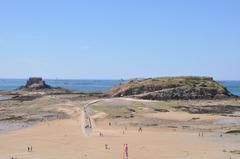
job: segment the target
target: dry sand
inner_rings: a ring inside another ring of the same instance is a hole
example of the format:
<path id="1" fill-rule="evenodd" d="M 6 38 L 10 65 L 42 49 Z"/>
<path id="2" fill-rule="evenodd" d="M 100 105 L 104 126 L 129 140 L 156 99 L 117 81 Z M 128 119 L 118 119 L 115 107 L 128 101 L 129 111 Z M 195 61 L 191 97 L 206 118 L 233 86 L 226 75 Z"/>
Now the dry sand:
<path id="1" fill-rule="evenodd" d="M 0 159 L 5 159 L 13 157 L 20 159 L 77 159 L 81 158 L 92 159 L 121 159 L 122 155 L 122 145 L 126 142 L 129 146 L 129 159 L 145 159 L 147 158 L 154 159 L 208 159 L 213 158 L 228 159 L 231 155 L 232 159 L 240 157 L 239 155 L 230 154 L 229 152 L 223 152 L 224 149 L 229 150 L 239 148 L 239 141 L 240 139 L 230 135 L 225 135 L 220 139 L 219 134 L 212 132 L 204 133 L 204 137 L 199 137 L 197 132 L 191 131 L 169 129 L 153 128 L 144 128 L 142 133 L 138 133 L 136 127 L 128 127 L 124 134 L 122 134 L 123 128 L 115 125 L 109 126 L 107 122 L 103 120 L 101 123 L 97 124 L 89 136 L 84 135 L 82 127 L 83 122 L 77 119 L 81 118 L 80 115 L 70 119 L 58 120 L 40 123 L 31 127 L 26 128 L 9 132 L 0 133 Z M 31 152 L 27 152 L 27 147 L 32 146 L 34 150 Z M 105 150 L 105 144 L 109 144 L 110 150 Z M 98 136 L 99 130 L 105 135 L 102 137 Z"/>

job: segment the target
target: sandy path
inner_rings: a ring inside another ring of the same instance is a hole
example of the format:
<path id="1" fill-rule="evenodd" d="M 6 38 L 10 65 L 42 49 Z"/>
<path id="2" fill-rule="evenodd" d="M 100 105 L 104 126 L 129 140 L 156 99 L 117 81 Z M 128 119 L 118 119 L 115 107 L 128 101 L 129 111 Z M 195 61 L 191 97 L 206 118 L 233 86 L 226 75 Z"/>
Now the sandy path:
<path id="1" fill-rule="evenodd" d="M 85 136 L 89 136 L 91 134 L 94 124 L 92 118 L 91 120 L 91 115 L 90 111 L 91 113 L 90 107 L 91 105 L 96 103 L 100 101 L 101 100 L 95 100 L 90 102 L 89 102 L 83 106 L 83 108 L 81 112 L 81 118 L 80 116 L 81 120 L 83 133 Z"/>

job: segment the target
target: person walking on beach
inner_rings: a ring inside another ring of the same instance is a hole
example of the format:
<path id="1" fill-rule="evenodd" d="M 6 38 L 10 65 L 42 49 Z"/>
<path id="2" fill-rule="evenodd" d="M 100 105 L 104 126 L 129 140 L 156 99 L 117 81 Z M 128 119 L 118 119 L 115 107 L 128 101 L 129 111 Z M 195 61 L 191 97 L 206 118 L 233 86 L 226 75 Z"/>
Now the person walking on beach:
<path id="1" fill-rule="evenodd" d="M 128 144 L 124 144 L 123 147 L 123 157 L 122 155 L 123 159 L 128 159 Z"/>
<path id="2" fill-rule="evenodd" d="M 125 152 L 126 154 L 126 158 L 128 159 L 128 144 L 126 144 Z"/>
<path id="3" fill-rule="evenodd" d="M 138 132 L 142 132 L 142 128 L 140 127 L 139 126 Z"/>
<path id="4" fill-rule="evenodd" d="M 107 150 L 108 149 L 108 145 L 106 143 L 105 145 L 105 149 Z"/>
<path id="5" fill-rule="evenodd" d="M 28 152 L 32 152 L 32 146 L 30 147 L 28 147 Z"/>

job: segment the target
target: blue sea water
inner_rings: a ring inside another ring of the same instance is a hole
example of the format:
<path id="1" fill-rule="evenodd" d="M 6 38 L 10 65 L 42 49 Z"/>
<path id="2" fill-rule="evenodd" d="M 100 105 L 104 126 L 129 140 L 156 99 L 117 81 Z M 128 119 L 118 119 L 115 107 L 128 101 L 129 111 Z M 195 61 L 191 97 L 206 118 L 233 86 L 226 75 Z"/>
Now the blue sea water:
<path id="1" fill-rule="evenodd" d="M 62 87 L 67 89 L 85 91 L 104 91 L 110 89 L 110 88 L 119 84 L 124 81 L 120 80 L 63 80 L 57 79 L 59 80 L 45 79 L 46 83 L 52 86 L 57 87 Z M 0 90 L 10 90 L 15 89 L 25 84 L 27 80 L 28 79 L 0 79 Z M 220 82 L 231 92 L 236 95 L 240 96 L 240 81 L 218 81 Z"/>
<path id="2" fill-rule="evenodd" d="M 73 90 L 88 91 L 104 91 L 110 89 L 110 88 L 119 84 L 123 81 L 121 80 L 63 80 L 57 79 L 59 80 L 48 79 L 44 79 L 46 83 L 54 87 L 60 87 Z M 28 79 L 0 79 L 0 90 L 12 90 L 20 87 L 21 86 L 26 84 L 27 80 Z"/>
<path id="3" fill-rule="evenodd" d="M 240 81 L 220 81 L 229 91 L 235 95 L 236 95 L 240 96 Z"/>

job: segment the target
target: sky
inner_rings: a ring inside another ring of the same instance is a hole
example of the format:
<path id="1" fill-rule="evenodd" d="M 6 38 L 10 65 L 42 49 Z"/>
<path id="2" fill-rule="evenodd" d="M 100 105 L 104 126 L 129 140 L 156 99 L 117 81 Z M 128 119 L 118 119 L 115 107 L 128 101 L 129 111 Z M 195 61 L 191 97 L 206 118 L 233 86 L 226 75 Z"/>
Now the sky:
<path id="1" fill-rule="evenodd" d="M 0 0 L 0 78 L 27 78 L 31 76 L 40 76 L 44 78 L 59 79 L 121 79 L 151 77 L 188 75 L 211 76 L 218 80 L 240 80 L 240 0 L 234 0 L 114 0 L 20 0 Z"/>

